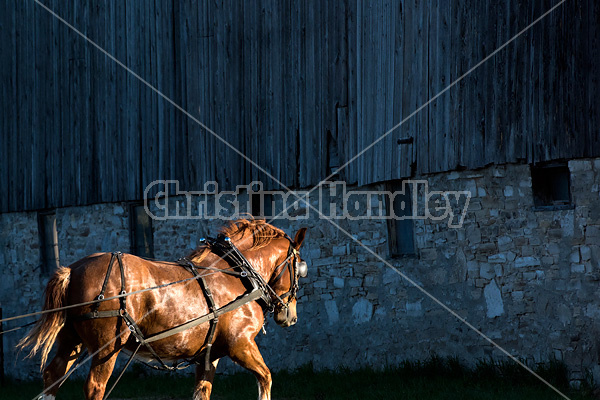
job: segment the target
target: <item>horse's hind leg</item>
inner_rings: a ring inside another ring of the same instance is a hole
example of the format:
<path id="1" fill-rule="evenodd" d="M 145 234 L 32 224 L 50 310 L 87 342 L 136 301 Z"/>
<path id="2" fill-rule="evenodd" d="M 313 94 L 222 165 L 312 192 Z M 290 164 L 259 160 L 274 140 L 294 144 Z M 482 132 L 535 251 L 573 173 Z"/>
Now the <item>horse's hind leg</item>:
<path id="1" fill-rule="evenodd" d="M 212 389 L 212 384 L 215 374 L 217 366 L 219 359 L 211 361 L 210 370 L 206 371 L 203 363 L 196 366 L 196 384 L 194 394 L 194 400 L 209 400 L 211 395 Z"/>
<path id="2" fill-rule="evenodd" d="M 115 349 L 101 349 L 93 356 L 91 368 L 84 386 L 85 400 L 102 400 L 106 389 L 106 386 L 114 368 L 120 348 Z M 88 349 L 89 352 L 92 349 Z"/>
<path id="3" fill-rule="evenodd" d="M 81 342 L 76 336 L 71 333 L 66 331 L 67 328 L 63 328 L 58 337 L 58 346 L 56 354 L 52 360 L 46 367 L 43 372 L 44 390 L 45 397 L 55 396 L 59 388 L 63 381 L 62 379 L 77 359 L 81 351 Z"/>

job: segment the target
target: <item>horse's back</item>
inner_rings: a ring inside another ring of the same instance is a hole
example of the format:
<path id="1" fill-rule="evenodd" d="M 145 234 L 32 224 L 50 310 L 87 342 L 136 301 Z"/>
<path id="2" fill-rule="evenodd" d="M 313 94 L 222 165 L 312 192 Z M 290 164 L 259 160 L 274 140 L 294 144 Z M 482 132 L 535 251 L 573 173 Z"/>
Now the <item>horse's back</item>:
<path id="1" fill-rule="evenodd" d="M 69 288 L 69 303 L 73 304 L 87 302 L 95 300 L 101 292 L 105 279 L 107 279 L 106 286 L 103 296 L 107 298 L 120 295 L 122 283 L 119 261 L 112 253 L 94 253 L 79 260 L 67 267 L 71 269 Z M 125 279 L 124 285 L 127 292 L 136 291 L 146 287 L 152 286 L 155 281 L 149 266 L 151 262 L 130 254 L 122 254 L 122 261 L 123 275 Z M 102 302 L 99 309 L 119 309 L 119 300 L 115 299 Z M 79 309 L 75 314 L 81 314 L 89 311 Z M 107 280 L 108 270 L 112 261 L 112 267 Z"/>

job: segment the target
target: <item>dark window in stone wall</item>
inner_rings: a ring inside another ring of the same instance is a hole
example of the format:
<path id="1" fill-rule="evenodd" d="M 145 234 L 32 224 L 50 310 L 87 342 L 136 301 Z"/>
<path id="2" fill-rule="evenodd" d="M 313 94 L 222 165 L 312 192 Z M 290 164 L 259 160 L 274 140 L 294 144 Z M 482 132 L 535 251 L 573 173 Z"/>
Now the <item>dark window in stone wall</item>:
<path id="1" fill-rule="evenodd" d="M 129 224 L 131 249 L 131 253 L 141 257 L 154 258 L 154 253 L 152 219 L 146 212 L 144 206 L 139 204 L 131 204 L 129 208 Z"/>
<path id="2" fill-rule="evenodd" d="M 38 212 L 38 227 L 40 246 L 41 270 L 43 274 L 51 274 L 56 268 L 60 267 L 57 231 L 56 216 L 54 211 Z"/>
<path id="3" fill-rule="evenodd" d="M 539 210 L 548 210 L 572 208 L 570 189 L 570 172 L 566 164 L 554 164 L 552 165 L 531 167 L 532 187 L 534 202 L 534 209 Z"/>
<path id="4" fill-rule="evenodd" d="M 388 230 L 388 238 L 390 255 L 393 257 L 410 256 L 415 255 L 414 222 L 412 218 L 407 218 L 401 219 L 395 218 L 387 220 Z M 393 210 L 396 217 L 405 216 L 412 216 L 412 199 L 410 191 L 410 185 L 405 185 L 404 189 L 404 193 L 400 193 L 403 189 L 402 181 L 391 181 L 386 184 L 386 190 L 392 193 L 396 193 L 392 204 L 386 203 L 387 210 Z"/>

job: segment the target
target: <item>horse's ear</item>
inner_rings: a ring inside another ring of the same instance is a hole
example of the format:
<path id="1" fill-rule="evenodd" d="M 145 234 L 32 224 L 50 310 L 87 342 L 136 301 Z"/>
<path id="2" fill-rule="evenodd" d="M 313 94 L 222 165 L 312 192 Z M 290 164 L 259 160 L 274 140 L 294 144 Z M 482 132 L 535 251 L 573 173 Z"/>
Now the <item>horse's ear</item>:
<path id="1" fill-rule="evenodd" d="M 306 227 L 302 227 L 304 228 L 300 228 L 295 235 L 294 242 L 296 250 L 300 248 L 301 245 L 304 240 L 307 229 Z"/>

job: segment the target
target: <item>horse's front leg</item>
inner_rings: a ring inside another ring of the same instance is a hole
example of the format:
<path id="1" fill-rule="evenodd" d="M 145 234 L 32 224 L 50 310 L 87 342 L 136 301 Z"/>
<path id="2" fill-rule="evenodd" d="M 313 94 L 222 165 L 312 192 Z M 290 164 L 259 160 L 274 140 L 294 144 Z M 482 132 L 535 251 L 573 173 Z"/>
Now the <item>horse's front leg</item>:
<path id="1" fill-rule="evenodd" d="M 211 395 L 212 389 L 212 385 L 219 359 L 213 360 L 210 365 L 210 370 L 206 371 L 204 363 L 196 365 L 196 379 L 194 395 L 193 400 L 209 400 Z"/>
<path id="2" fill-rule="evenodd" d="M 248 339 L 243 341 L 236 343 L 230 355 L 231 359 L 243 367 L 253 372 L 258 382 L 259 394 L 258 400 L 271 400 L 271 390 L 272 380 L 270 371 L 266 365 L 254 340 Z"/>

